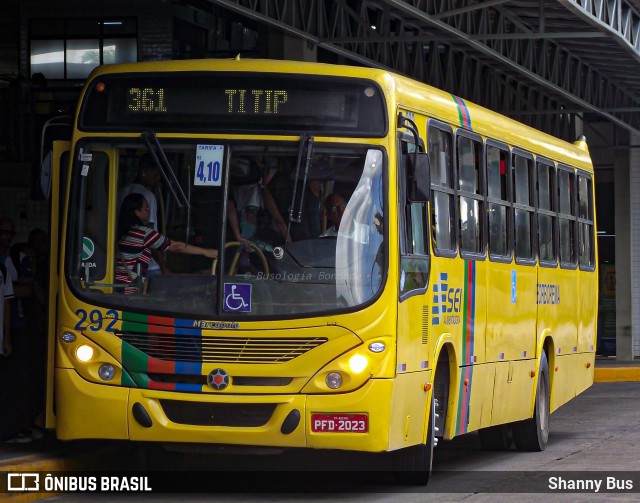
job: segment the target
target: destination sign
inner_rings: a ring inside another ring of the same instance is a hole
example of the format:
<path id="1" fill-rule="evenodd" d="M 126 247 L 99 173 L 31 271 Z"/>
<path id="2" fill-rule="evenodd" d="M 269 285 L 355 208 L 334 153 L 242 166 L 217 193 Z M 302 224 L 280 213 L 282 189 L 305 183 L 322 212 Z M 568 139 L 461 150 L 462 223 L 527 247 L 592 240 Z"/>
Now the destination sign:
<path id="1" fill-rule="evenodd" d="M 159 73 L 102 75 L 89 84 L 79 119 L 79 128 L 83 130 L 130 130 L 153 129 L 157 131 L 179 131 L 190 130 L 220 132 L 254 131 L 263 132 L 290 132 L 296 134 L 307 132 L 346 134 L 353 136 L 383 136 L 387 130 L 388 122 L 385 104 L 381 89 L 372 81 L 323 76 L 306 76 L 286 74 L 198 72 Z"/>

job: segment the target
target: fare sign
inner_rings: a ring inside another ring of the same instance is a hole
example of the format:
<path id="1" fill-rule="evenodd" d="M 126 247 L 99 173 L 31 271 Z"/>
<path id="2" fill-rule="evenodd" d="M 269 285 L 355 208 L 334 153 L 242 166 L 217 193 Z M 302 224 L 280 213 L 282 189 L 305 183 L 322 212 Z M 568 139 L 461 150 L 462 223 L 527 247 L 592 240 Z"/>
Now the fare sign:
<path id="1" fill-rule="evenodd" d="M 196 152 L 196 164 L 194 174 L 194 185 L 199 186 L 221 186 L 222 165 L 224 152 L 224 145 L 202 145 L 198 144 Z"/>

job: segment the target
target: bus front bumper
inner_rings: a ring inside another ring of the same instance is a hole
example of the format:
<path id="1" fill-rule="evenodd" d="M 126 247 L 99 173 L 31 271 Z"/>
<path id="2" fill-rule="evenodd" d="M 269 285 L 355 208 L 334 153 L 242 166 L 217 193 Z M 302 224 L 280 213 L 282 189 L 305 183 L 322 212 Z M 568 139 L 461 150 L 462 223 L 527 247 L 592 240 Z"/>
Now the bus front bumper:
<path id="1" fill-rule="evenodd" d="M 71 369 L 56 369 L 56 431 L 59 439 L 116 439 L 170 443 L 198 443 L 289 448 L 300 447 L 323 449 L 341 449 L 369 452 L 382 452 L 388 449 L 393 380 L 371 379 L 360 389 L 344 394 L 309 395 L 238 395 L 222 393 L 185 393 L 104 385 L 88 382 Z M 315 413 L 327 418 L 335 416 L 367 418 L 367 431 L 328 431 L 312 432 L 311 418 Z"/>

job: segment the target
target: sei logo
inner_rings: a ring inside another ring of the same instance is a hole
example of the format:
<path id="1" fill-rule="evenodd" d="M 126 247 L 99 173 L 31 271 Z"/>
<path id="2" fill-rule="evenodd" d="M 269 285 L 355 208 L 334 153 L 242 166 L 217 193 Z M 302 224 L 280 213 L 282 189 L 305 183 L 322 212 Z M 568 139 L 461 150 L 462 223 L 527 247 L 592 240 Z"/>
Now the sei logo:
<path id="1" fill-rule="evenodd" d="M 433 295 L 432 318 L 432 325 L 449 324 L 460 324 L 460 319 L 459 315 L 462 305 L 462 288 L 450 288 L 448 282 L 448 273 L 440 273 L 439 279 L 432 287 Z"/>

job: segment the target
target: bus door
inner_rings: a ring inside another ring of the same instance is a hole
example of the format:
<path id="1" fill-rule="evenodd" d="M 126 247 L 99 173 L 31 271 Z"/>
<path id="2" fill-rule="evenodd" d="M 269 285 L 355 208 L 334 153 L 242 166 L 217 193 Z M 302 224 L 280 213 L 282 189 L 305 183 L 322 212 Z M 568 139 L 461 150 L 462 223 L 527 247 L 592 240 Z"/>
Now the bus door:
<path id="1" fill-rule="evenodd" d="M 53 400 L 54 391 L 53 387 L 54 379 L 56 333 L 57 302 L 59 269 L 58 262 L 60 255 L 60 226 L 63 219 L 63 214 L 65 206 L 66 184 L 68 173 L 70 142 L 66 141 L 54 141 L 52 150 L 42 167 L 41 180 L 49 179 L 46 184 L 47 190 L 42 192 L 50 196 L 50 259 L 49 282 L 49 299 L 47 353 L 46 388 L 46 418 L 45 427 L 49 429 L 55 427 L 55 417 Z"/>
<path id="2" fill-rule="evenodd" d="M 430 262 L 429 251 L 428 182 L 426 177 L 423 181 L 425 186 L 421 195 L 412 186 L 416 178 L 415 171 L 421 169 L 427 177 L 429 169 L 424 152 L 414 156 L 416 139 L 409 136 L 401 135 L 398 152 L 398 215 L 399 221 L 400 257 L 399 296 L 397 331 L 398 336 L 397 349 L 397 393 L 410 399 L 394 401 L 394 418 L 401 423 L 391 427 L 390 448 L 404 447 L 422 442 L 423 431 L 425 426 L 426 395 L 420 390 L 429 379 L 424 373 L 427 369 L 435 367 L 435 362 L 430 362 L 427 294 Z M 409 389 L 420 393 L 409 396 Z"/>

